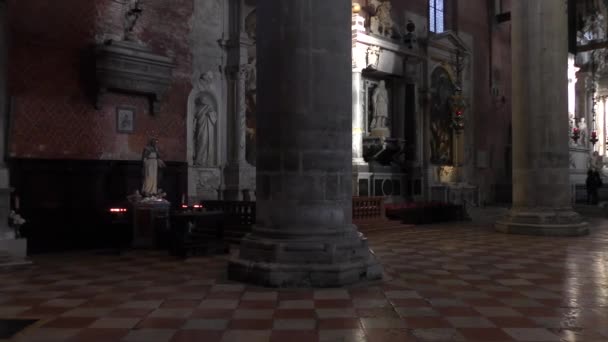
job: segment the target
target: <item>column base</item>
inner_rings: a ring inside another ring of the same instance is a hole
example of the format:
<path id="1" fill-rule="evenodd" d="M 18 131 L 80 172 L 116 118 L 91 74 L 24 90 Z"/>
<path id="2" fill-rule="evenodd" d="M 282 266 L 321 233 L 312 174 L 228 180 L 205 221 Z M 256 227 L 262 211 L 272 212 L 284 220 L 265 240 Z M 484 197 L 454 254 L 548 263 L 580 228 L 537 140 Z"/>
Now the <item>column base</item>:
<path id="1" fill-rule="evenodd" d="M 567 237 L 589 235 L 589 230 L 588 225 L 579 214 L 569 209 L 536 209 L 533 208 L 529 209 L 512 209 L 508 215 L 495 223 L 495 229 L 500 232 L 511 234 L 542 236 L 562 236 Z"/>
<path id="2" fill-rule="evenodd" d="M 287 233 L 274 230 L 261 229 L 257 228 L 242 240 L 239 255 L 230 260 L 228 268 L 228 277 L 232 280 L 270 287 L 338 287 L 363 281 L 378 280 L 382 278 L 382 267 L 368 247 L 367 239 L 353 227 L 352 229 L 330 231 L 314 235 L 308 230 L 291 230 Z"/>
<path id="3" fill-rule="evenodd" d="M 0 239 L 0 267 L 27 265 L 31 264 L 31 261 L 27 260 L 27 239 Z"/>

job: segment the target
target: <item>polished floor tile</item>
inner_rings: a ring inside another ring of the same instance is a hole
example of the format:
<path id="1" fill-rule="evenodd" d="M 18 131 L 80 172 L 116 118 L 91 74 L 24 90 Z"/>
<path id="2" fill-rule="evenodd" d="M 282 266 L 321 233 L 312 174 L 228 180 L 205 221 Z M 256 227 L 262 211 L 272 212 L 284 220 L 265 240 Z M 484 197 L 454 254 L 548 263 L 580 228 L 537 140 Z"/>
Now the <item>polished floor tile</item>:
<path id="1" fill-rule="evenodd" d="M 41 320 L 17 336 L 15 341 L 108 342 L 116 341 L 177 342 L 195 341 L 226 342 L 234 341 L 295 342 L 305 341 L 404 342 L 454 341 L 473 342 L 551 342 L 608 341 L 608 220 L 592 222 L 590 236 L 574 238 L 533 237 L 498 234 L 487 225 L 475 223 L 453 224 L 378 230 L 368 235 L 371 248 L 384 266 L 385 276 L 383 281 L 335 289 L 268 289 L 227 281 L 225 256 L 203 257 L 177 260 L 157 251 L 131 251 L 119 257 L 89 253 L 32 257 L 34 264 L 26 268 L 3 270 L 0 285 L 0 318 L 31 318 Z"/>

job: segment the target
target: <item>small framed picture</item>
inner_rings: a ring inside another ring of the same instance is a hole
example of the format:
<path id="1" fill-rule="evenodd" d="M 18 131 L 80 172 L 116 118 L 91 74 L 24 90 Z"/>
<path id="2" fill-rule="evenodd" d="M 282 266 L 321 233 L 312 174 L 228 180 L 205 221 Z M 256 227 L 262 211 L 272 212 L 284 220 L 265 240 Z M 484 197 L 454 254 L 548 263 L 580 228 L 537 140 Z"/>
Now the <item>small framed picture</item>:
<path id="1" fill-rule="evenodd" d="M 120 133 L 134 133 L 134 125 L 135 107 L 117 107 L 116 111 L 117 115 L 117 131 Z"/>

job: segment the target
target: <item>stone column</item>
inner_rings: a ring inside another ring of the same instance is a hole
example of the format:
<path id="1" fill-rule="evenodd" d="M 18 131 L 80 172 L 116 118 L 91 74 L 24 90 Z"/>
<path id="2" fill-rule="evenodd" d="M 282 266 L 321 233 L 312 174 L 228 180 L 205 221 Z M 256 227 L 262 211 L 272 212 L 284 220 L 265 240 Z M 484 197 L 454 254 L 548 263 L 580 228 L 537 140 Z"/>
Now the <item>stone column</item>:
<path id="1" fill-rule="evenodd" d="M 8 38 L 8 16 L 7 9 L 8 5 L 5 0 L 0 0 L 0 240 L 12 235 L 12 230 L 7 226 L 8 216 L 10 209 L 10 196 L 9 173 L 5 160 L 6 145 L 6 132 L 8 117 L 9 102 L 8 89 L 8 49 L 9 45 Z"/>
<path id="2" fill-rule="evenodd" d="M 570 192 L 568 142 L 563 136 L 568 126 L 567 68 L 568 64 L 567 39 L 567 23 L 566 2 L 551 0 L 513 0 L 511 9 L 512 17 L 512 75 L 513 97 L 512 103 L 513 137 L 513 206 L 509 214 L 495 225 L 497 230 L 508 233 L 535 235 L 549 235 L 572 236 L 588 234 L 587 223 L 576 213 L 572 209 Z"/>
<path id="3" fill-rule="evenodd" d="M 352 73 L 352 163 L 355 165 L 364 165 L 366 164 L 363 158 L 363 134 L 364 130 L 363 107 L 362 80 L 362 74 L 361 70 L 353 70 Z"/>
<path id="4" fill-rule="evenodd" d="M 339 286 L 367 279 L 380 279 L 382 270 L 369 250 L 367 241 L 352 223 L 352 127 L 350 26 L 351 0 L 300 0 L 295 1 L 259 1 L 257 9 L 258 78 L 257 97 L 258 112 L 257 183 L 257 222 L 252 232 L 242 240 L 239 255 L 230 261 L 228 271 L 229 279 L 269 286 Z"/>

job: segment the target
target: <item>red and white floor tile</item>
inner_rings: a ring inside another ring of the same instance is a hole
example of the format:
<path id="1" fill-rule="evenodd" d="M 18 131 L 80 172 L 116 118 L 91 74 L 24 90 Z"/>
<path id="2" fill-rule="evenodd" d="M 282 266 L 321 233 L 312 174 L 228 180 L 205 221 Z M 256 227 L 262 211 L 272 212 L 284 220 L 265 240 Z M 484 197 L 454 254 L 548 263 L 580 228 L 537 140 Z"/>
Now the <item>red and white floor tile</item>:
<path id="1" fill-rule="evenodd" d="M 577 238 L 558 238 L 503 235 L 479 225 L 465 224 L 378 230 L 369 235 L 371 246 L 385 267 L 386 278 L 381 282 L 337 289 L 294 290 L 260 288 L 226 281 L 226 257 L 197 257 L 184 261 L 174 259 L 161 252 L 134 251 L 122 256 L 96 255 L 92 253 L 33 257 L 34 264 L 26 268 L 2 271 L 0 283 L 0 318 L 36 318 L 41 320 L 17 336 L 15 341 L 105 341 L 180 342 L 200 341 L 289 342 L 342 341 L 369 342 L 418 341 L 512 341 L 543 342 L 608 341 L 608 221 L 595 221 L 590 236 Z"/>

